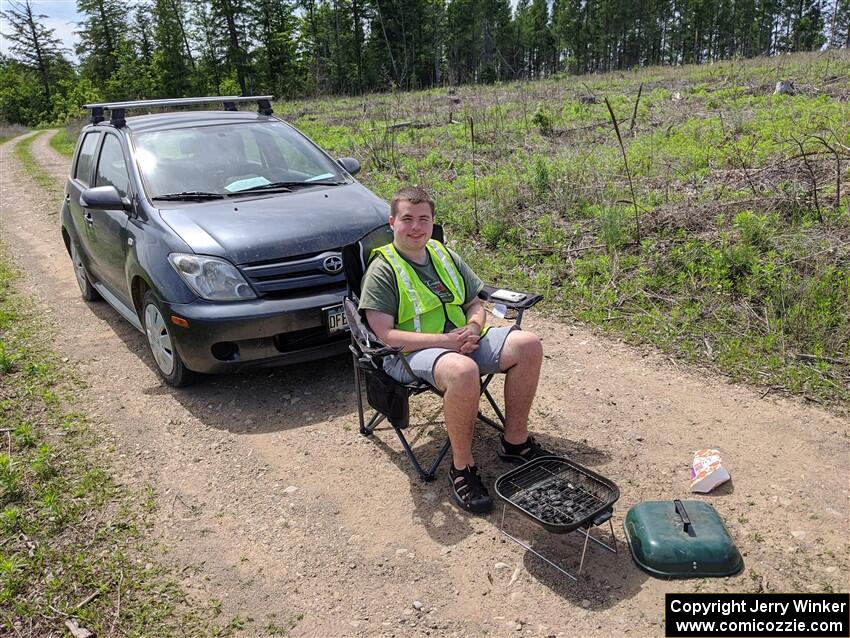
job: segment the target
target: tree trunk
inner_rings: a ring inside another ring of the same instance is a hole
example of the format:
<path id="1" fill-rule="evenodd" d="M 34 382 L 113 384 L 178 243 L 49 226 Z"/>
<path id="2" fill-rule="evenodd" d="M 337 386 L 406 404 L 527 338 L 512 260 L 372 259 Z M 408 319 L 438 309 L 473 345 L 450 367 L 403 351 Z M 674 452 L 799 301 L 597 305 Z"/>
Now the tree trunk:
<path id="1" fill-rule="evenodd" d="M 29 28 L 32 40 L 32 45 L 36 54 L 37 64 L 46 100 L 49 101 L 51 96 L 48 69 L 47 68 L 47 62 L 44 57 L 36 29 L 35 21 L 32 12 L 32 8 L 30 4 L 30 0 L 26 0 L 25 7 L 27 24 Z"/>
<path id="2" fill-rule="evenodd" d="M 195 70 L 195 63 L 193 58 L 181 15 L 180 8 L 178 4 L 179 0 L 172 0 L 172 4 L 177 22 L 180 29 L 181 35 L 183 41 L 187 56 L 190 62 L 192 69 Z"/>
<path id="3" fill-rule="evenodd" d="M 230 44 L 232 48 L 237 75 L 237 78 L 243 97 L 248 95 L 242 62 L 242 53 L 239 42 L 238 35 L 236 28 L 234 11 L 228 0 L 223 0 L 221 5 L 224 10 L 226 23 L 227 23 Z"/>

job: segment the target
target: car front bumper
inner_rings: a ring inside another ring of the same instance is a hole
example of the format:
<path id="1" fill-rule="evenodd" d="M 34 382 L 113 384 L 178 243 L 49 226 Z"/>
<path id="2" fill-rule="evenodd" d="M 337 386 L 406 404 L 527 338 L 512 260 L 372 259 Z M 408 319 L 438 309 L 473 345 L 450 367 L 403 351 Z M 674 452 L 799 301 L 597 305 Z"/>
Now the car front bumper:
<path id="1" fill-rule="evenodd" d="M 348 351 L 349 337 L 347 331 L 329 335 L 323 309 L 340 305 L 345 290 L 336 290 L 300 298 L 286 299 L 260 299 L 227 303 L 198 300 L 188 304 L 162 304 L 173 342 L 184 363 L 189 369 L 203 373 L 236 372 L 246 368 L 295 364 L 341 354 Z M 189 326 L 178 325 L 172 317 L 184 320 Z"/>

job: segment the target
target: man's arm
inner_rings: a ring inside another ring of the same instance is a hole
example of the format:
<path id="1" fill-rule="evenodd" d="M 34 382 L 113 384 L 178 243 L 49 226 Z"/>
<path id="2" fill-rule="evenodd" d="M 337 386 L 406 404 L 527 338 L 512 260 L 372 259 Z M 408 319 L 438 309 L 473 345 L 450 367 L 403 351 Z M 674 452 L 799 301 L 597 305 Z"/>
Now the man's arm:
<path id="1" fill-rule="evenodd" d="M 480 299 L 476 298 L 469 303 L 464 309 L 467 322 L 466 328 L 474 329 L 476 335 L 480 335 L 485 325 L 486 319 L 486 314 L 484 306 Z"/>
<path id="2" fill-rule="evenodd" d="M 470 341 L 466 336 L 456 332 L 441 334 L 420 333 L 400 330 L 394 328 L 394 316 L 375 310 L 365 309 L 368 324 L 377 337 L 388 346 L 399 347 L 408 352 L 437 347 L 467 353 L 477 348 L 477 338 L 474 344 L 466 343 Z"/>

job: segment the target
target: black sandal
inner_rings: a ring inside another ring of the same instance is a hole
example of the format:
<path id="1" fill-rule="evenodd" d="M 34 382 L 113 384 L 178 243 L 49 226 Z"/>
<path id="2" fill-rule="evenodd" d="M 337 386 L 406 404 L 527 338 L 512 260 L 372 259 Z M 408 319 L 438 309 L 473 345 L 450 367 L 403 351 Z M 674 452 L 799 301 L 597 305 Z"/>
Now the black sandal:
<path id="1" fill-rule="evenodd" d="M 500 447 L 497 453 L 502 461 L 518 464 L 522 464 L 544 456 L 553 456 L 554 453 L 545 449 L 530 435 L 524 443 L 518 444 L 511 444 L 505 440 L 504 435 L 500 435 Z"/>
<path id="2" fill-rule="evenodd" d="M 475 513 L 486 513 L 493 509 L 493 499 L 479 477 L 477 467 L 473 466 L 458 470 L 452 466 L 449 476 L 454 498 L 457 503 L 462 509 Z"/>

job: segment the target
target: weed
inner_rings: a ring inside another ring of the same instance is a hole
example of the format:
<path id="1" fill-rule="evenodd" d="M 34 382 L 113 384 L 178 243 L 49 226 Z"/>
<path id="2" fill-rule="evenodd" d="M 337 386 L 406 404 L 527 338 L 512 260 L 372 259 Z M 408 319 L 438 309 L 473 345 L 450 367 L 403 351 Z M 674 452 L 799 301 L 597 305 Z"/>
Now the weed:
<path id="1" fill-rule="evenodd" d="M 613 207 L 603 209 L 600 219 L 600 237 L 610 253 L 616 252 L 621 247 L 628 241 L 629 234 L 629 221 L 627 215 L 619 208 Z"/>
<path id="2" fill-rule="evenodd" d="M 551 115 L 541 102 L 532 117 L 532 122 L 543 136 L 551 136 L 553 133 L 553 129 L 551 121 Z"/>

